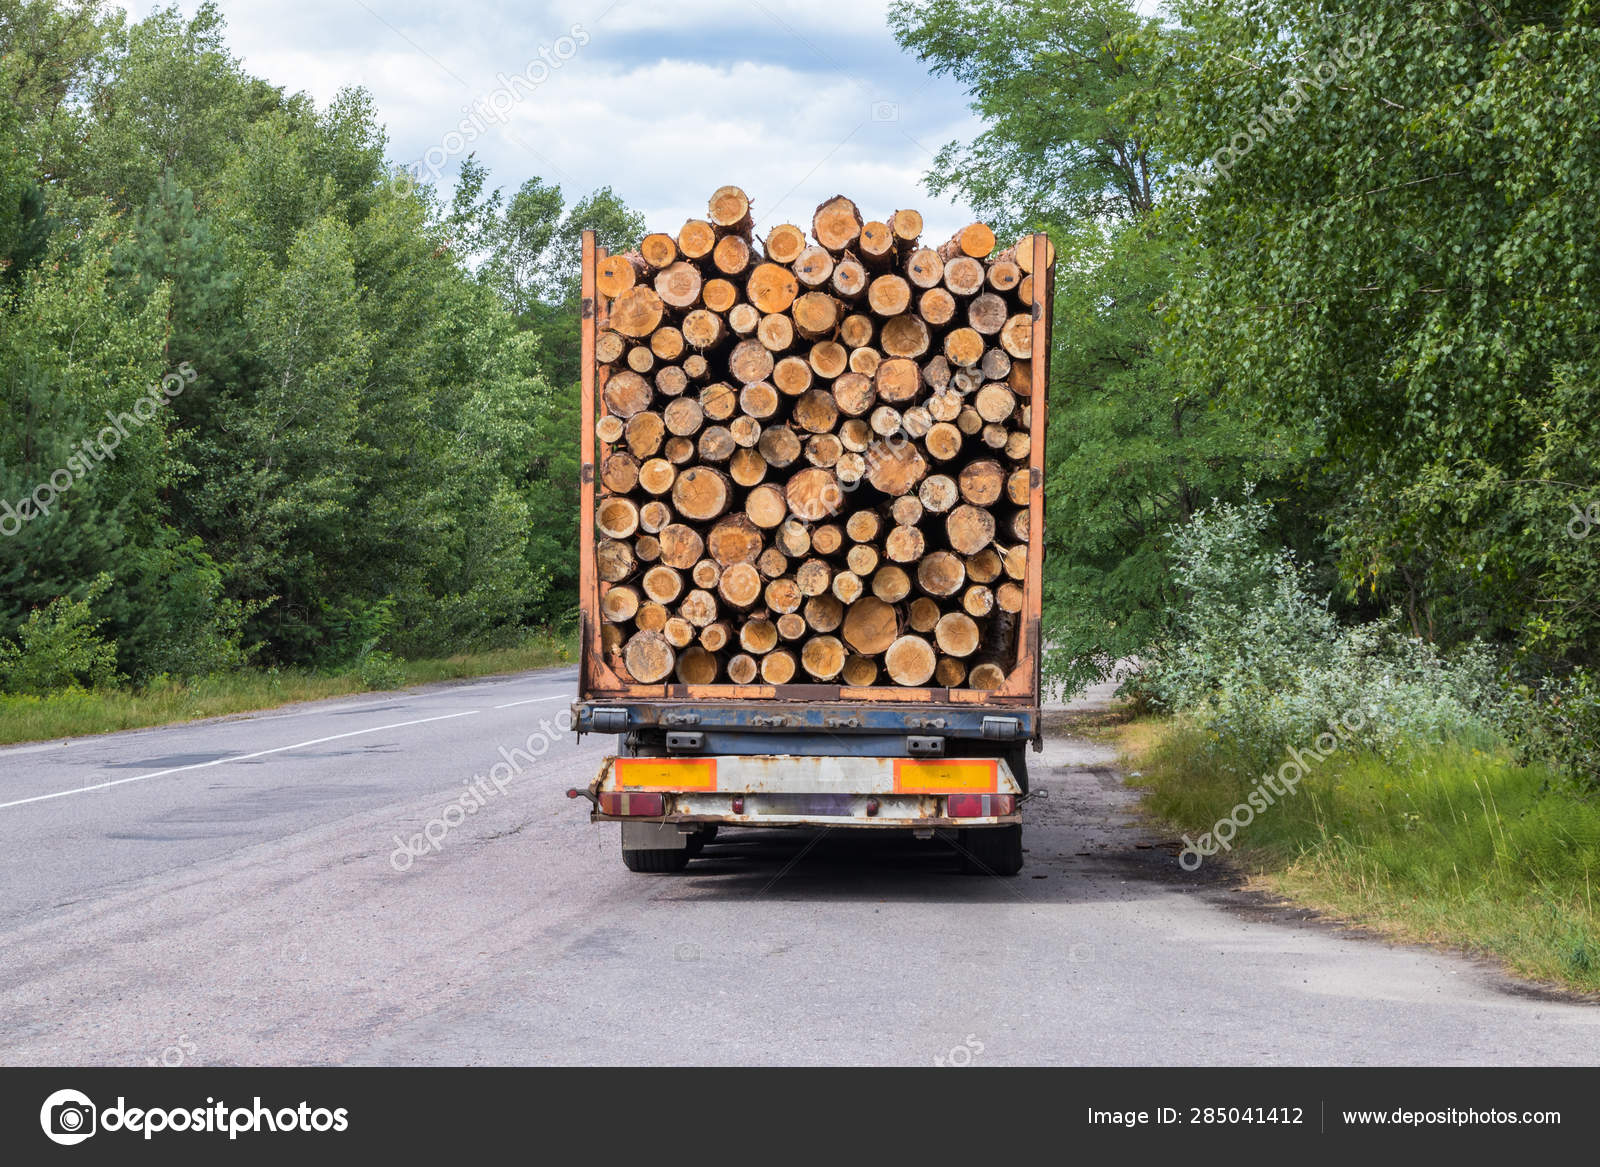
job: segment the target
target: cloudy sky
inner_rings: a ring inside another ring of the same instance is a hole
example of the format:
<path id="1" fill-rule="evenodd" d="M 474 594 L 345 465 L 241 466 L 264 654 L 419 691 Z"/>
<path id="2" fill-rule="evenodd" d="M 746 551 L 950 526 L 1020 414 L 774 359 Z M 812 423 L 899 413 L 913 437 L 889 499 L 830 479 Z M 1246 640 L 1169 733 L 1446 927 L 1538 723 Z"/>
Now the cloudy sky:
<path id="1" fill-rule="evenodd" d="M 761 229 L 784 220 L 807 225 L 814 206 L 835 193 L 850 194 L 872 218 L 909 205 L 924 211 L 930 237 L 944 238 L 972 217 L 965 207 L 929 196 L 921 181 L 940 145 L 978 132 L 960 89 L 900 51 L 885 27 L 886 0 L 579 0 L 546 4 L 537 0 L 221 0 L 231 47 L 253 73 L 326 103 L 343 85 L 362 85 L 371 92 L 390 136 L 389 154 L 396 163 L 441 162 L 443 184 L 451 183 L 463 152 L 474 149 L 491 170 L 491 182 L 511 190 L 533 175 L 559 184 L 569 199 L 608 183 L 656 229 L 674 230 L 688 217 L 704 217 L 708 193 L 726 181 L 750 192 Z M 514 99 L 502 78 L 517 74 L 539 81 L 517 85 Z M 139 18 L 159 5 L 138 0 L 125 6 Z M 191 14 L 199 0 L 180 0 L 179 8 Z M 464 145 L 463 120 L 477 139 Z"/>

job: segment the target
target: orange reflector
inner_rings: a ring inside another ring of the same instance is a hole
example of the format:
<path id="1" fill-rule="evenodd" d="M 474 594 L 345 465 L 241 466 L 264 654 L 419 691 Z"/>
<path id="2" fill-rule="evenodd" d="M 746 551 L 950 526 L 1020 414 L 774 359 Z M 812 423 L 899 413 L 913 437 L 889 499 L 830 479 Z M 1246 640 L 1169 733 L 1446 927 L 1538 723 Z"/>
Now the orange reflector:
<path id="1" fill-rule="evenodd" d="M 613 766 L 617 786 L 622 788 L 674 791 L 708 791 L 716 789 L 716 759 L 618 758 Z"/>
<path id="2" fill-rule="evenodd" d="M 998 762 L 992 759 L 954 759 L 935 762 L 896 758 L 894 769 L 894 788 L 897 793 L 944 793 L 995 792 L 998 786 Z"/>

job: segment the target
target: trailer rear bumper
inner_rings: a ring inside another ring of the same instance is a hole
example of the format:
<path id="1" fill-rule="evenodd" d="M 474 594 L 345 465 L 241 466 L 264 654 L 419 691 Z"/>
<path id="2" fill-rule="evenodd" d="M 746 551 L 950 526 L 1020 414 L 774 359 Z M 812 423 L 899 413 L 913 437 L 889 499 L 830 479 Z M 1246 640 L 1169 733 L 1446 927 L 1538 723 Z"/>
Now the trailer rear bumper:
<path id="1" fill-rule="evenodd" d="M 608 758 L 587 790 L 594 807 L 590 820 L 694 826 L 715 824 L 749 826 L 839 826 L 926 831 L 1020 824 L 1021 788 L 1005 759 L 936 759 L 747 755 L 685 758 Z"/>

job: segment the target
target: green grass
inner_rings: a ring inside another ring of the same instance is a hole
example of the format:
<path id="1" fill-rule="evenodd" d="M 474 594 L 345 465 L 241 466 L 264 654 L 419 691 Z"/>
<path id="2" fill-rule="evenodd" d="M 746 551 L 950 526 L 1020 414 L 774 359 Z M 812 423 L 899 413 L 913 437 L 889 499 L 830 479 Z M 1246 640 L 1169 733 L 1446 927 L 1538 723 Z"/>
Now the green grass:
<path id="1" fill-rule="evenodd" d="M 512 647 L 440 658 L 397 662 L 392 674 L 374 685 L 371 672 L 365 681 L 358 671 L 335 674 L 296 670 L 273 671 L 247 670 L 184 683 L 168 682 L 143 688 L 68 692 L 45 697 L 0 696 L 0 745 L 147 727 L 277 707 L 282 705 L 389 688 L 517 672 L 569 663 L 576 659 L 576 634 L 539 633 Z"/>
<path id="2" fill-rule="evenodd" d="M 1503 750 L 1456 747 L 1417 747 L 1402 761 L 1387 761 L 1368 752 L 1333 755 L 1315 766 L 1293 796 L 1281 798 L 1238 833 L 1230 859 L 1280 893 L 1330 913 L 1377 928 L 1400 939 L 1453 946 L 1494 957 L 1518 975 L 1593 994 L 1600 989 L 1600 799 L 1573 794 L 1551 770 L 1517 765 Z M 1121 740 L 1151 813 L 1195 839 L 1242 801 L 1249 786 L 1217 765 L 1218 744 L 1183 723 L 1143 719 L 1128 723 Z"/>

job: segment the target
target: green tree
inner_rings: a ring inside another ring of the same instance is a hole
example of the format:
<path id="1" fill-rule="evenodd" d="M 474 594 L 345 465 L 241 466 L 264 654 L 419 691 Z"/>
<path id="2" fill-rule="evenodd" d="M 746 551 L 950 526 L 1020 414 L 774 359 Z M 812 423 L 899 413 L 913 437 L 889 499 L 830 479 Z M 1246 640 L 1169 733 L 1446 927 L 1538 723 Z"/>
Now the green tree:
<path id="1" fill-rule="evenodd" d="M 219 173 L 234 158 L 244 126 L 282 103 L 282 91 L 248 76 L 227 49 L 223 38 L 224 20 L 214 0 L 205 0 L 187 22 L 176 6 L 160 9 L 124 32 L 114 32 L 103 68 L 85 79 L 86 99 L 93 112 L 76 164 L 64 177 L 74 193 L 109 197 L 120 209 L 140 208 L 170 172 L 184 185 L 198 190 L 204 177 Z"/>
<path id="2" fill-rule="evenodd" d="M 533 457 L 527 472 L 526 495 L 530 514 L 540 516 L 531 533 L 529 544 L 530 563 L 545 571 L 550 584 L 531 616 L 539 623 L 555 625 L 571 623 L 576 613 L 578 582 L 577 557 L 574 550 L 578 545 L 579 489 L 579 446 L 574 436 L 584 423 L 578 386 L 570 384 L 549 394 L 537 415 L 530 447 Z"/>
<path id="3" fill-rule="evenodd" d="M 1161 162 L 1150 144 L 1147 113 L 1166 80 L 1173 57 L 1158 22 L 1141 16 L 1129 0 L 1022 0 L 896 0 L 888 14 L 889 27 L 903 47 L 964 87 L 985 130 L 969 143 L 949 143 L 941 149 L 925 181 L 933 193 L 959 196 L 987 219 L 1017 229 L 1048 221 L 1065 228 L 1126 219 L 1152 210 Z"/>
<path id="4" fill-rule="evenodd" d="M 0 638 L 59 597 L 80 604 L 95 579 L 94 613 L 126 676 L 203 675 L 250 660 L 361 668 L 364 677 L 393 676 L 386 652 L 445 653 L 513 638 L 531 621 L 562 619 L 572 606 L 571 534 L 576 521 L 577 231 L 594 225 L 610 247 L 632 245 L 643 224 L 605 189 L 567 208 L 558 189 L 533 180 L 507 203 L 470 159 L 453 198 L 393 184 L 370 94 L 349 88 L 323 106 L 250 75 L 227 47 L 218 6 L 203 2 L 189 18 L 171 6 L 133 24 L 84 0 L 0 0 L 0 161 L 0 590 Z M 179 364 L 185 372 L 169 401 L 124 432 L 104 427 Z M 110 453 L 83 445 L 109 433 Z"/>
<path id="5" fill-rule="evenodd" d="M 248 386 L 223 388 L 217 403 L 217 429 L 196 442 L 203 476 L 193 492 L 195 508 L 209 531 L 241 599 L 280 601 L 263 616 L 268 636 L 291 655 L 304 655 L 316 643 L 322 606 L 343 599 L 339 567 L 344 562 L 346 529 L 354 523 L 356 436 L 360 388 L 371 361 L 361 326 L 349 231 L 337 220 L 322 219 L 307 228 L 291 249 L 283 272 L 259 272 L 248 294 L 246 324 L 262 377 Z"/>
<path id="6" fill-rule="evenodd" d="M 502 209 L 498 190 L 478 203 L 487 175 L 469 158 L 456 193 L 452 220 L 467 248 L 487 253 L 478 273 L 517 318 L 521 327 L 539 337 L 542 369 L 553 384 L 570 384 L 580 379 L 580 331 L 581 237 L 584 230 L 595 230 L 597 246 L 615 251 L 633 248 L 645 232 L 644 218 L 630 209 L 606 186 L 565 207 L 561 190 L 536 178 L 528 180 Z"/>
<path id="7" fill-rule="evenodd" d="M 165 296 L 154 296 L 142 310 L 130 312 L 115 300 L 110 278 L 111 223 L 97 220 L 76 236 L 59 234 L 43 262 L 23 273 L 16 292 L 0 296 L 0 491 L 0 629 L 13 628 L 26 612 L 84 587 L 105 573 L 116 585 L 100 600 L 99 611 L 118 630 L 133 618 L 120 584 L 135 575 L 160 526 L 161 494 L 172 482 L 165 408 L 139 407 L 151 417 L 143 422 L 132 411 L 164 372 L 159 361 Z"/>
<path id="8" fill-rule="evenodd" d="M 1497 4 L 1371 0 L 1337 6 L 1291 0 L 1254 0 L 1237 6 L 1182 5 L 1189 67 L 1164 140 L 1194 170 L 1191 231 L 1205 246 L 1205 262 L 1185 272 L 1178 313 L 1185 376 L 1224 387 L 1230 399 L 1312 434 L 1328 486 L 1343 503 L 1329 516 L 1347 581 L 1376 603 L 1401 605 L 1418 633 L 1447 642 L 1482 633 L 1517 646 L 1536 670 L 1596 661 L 1596 607 L 1576 594 L 1594 574 L 1593 544 L 1564 534 L 1573 510 L 1600 496 L 1595 399 L 1600 234 L 1600 159 L 1592 116 L 1600 92 L 1600 13 L 1592 2 Z"/>
<path id="9" fill-rule="evenodd" d="M 1294 447 L 1284 436 L 1260 434 L 1249 414 L 1219 409 L 1206 383 L 1186 384 L 1174 369 L 1166 302 L 1180 269 L 1192 260 L 1182 233 L 1158 205 L 1172 165 L 1154 143 L 1185 60 L 1175 33 L 1138 13 L 1128 0 L 1003 3 L 993 0 L 903 0 L 890 9 L 890 24 L 902 45 L 965 86 L 986 128 L 973 142 L 946 145 L 926 179 L 931 191 L 959 196 L 1007 232 L 1046 229 L 1058 246 L 1048 452 L 1045 630 L 1048 672 L 1072 690 L 1108 676 L 1119 659 L 1136 654 L 1158 635 L 1173 606 L 1165 534 L 1215 497 L 1236 498 L 1247 482 L 1280 474 Z"/>

